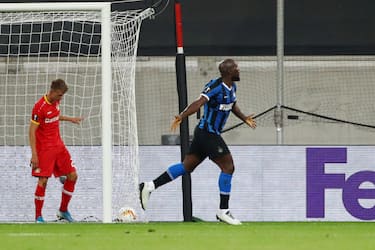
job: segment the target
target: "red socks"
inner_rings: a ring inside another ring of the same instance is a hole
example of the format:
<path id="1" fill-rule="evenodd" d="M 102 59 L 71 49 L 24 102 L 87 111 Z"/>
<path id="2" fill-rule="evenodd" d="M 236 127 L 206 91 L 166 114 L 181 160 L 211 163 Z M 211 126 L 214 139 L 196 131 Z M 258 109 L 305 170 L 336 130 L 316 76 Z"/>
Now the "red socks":
<path id="1" fill-rule="evenodd" d="M 64 212 L 68 210 L 68 205 L 71 199 L 72 195 L 74 191 L 76 181 L 71 181 L 67 179 L 64 184 L 62 193 L 62 197 L 60 207 L 60 211 Z M 42 186 L 38 185 L 36 186 L 34 202 L 35 204 L 35 219 L 36 219 L 40 216 L 42 216 L 42 210 L 44 202 L 46 188 Z"/>
<path id="2" fill-rule="evenodd" d="M 68 179 L 66 179 L 63 188 L 62 193 L 62 197 L 60 207 L 60 211 L 65 212 L 68 210 L 68 205 L 70 201 L 74 191 L 76 181 L 72 181 Z"/>
<path id="3" fill-rule="evenodd" d="M 35 196 L 34 200 L 35 206 L 35 219 L 42 215 L 42 210 L 44 202 L 45 194 L 45 192 L 46 188 L 39 185 L 37 185 L 35 192 Z"/>

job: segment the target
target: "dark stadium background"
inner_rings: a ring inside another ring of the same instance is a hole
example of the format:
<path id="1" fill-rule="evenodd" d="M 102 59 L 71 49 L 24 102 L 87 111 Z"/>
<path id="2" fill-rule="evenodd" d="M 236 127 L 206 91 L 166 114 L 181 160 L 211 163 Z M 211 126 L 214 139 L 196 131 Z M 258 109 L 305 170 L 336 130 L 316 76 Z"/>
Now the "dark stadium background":
<path id="1" fill-rule="evenodd" d="M 255 1 L 243 0 L 228 1 L 224 0 L 181 0 L 182 7 L 185 49 L 185 55 L 272 55 L 276 54 L 276 0 L 259 0 Z M 285 0 L 285 55 L 292 55 L 366 55 L 375 54 L 375 1 L 371 0 Z M 146 20 L 143 24 L 140 40 L 138 55 L 175 55 L 173 0 L 171 0 L 169 5 L 163 13 L 153 20 Z M 120 10 L 126 8 L 129 4 L 120 3 L 113 6 L 114 9 Z M 36 2 L 34 1 L 6 1 L 10 2 Z M 41 0 L 40 2 L 51 2 Z"/>

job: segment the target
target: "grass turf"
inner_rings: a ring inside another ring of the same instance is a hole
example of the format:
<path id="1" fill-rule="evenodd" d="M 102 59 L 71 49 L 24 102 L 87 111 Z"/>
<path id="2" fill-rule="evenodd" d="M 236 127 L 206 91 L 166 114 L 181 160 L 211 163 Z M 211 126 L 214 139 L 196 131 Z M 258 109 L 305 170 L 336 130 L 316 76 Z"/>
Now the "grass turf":
<path id="1" fill-rule="evenodd" d="M 22 249 L 35 250 L 53 249 L 84 250 L 106 249 L 111 250 L 123 249 L 136 250 L 166 250 L 170 249 L 177 250 L 207 250 L 211 249 L 216 250 L 224 249 L 237 250 L 245 249 L 274 250 L 288 250 L 299 249 L 314 250 L 318 249 L 325 250 L 374 249 L 375 243 L 375 236 L 374 223 L 350 222 L 256 222 L 244 223 L 240 226 L 232 226 L 221 223 L 207 222 L 185 223 L 176 222 L 158 223 L 153 222 L 141 224 L 101 224 L 85 223 L 63 224 L 0 224 L 0 235 L 1 249 L 8 250 L 18 250 Z"/>

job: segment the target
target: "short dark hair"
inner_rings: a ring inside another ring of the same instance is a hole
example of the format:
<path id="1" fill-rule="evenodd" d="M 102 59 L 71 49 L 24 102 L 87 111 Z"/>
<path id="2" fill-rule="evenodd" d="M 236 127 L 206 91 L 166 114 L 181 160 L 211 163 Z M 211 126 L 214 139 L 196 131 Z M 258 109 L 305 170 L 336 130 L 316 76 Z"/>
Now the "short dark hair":
<path id="1" fill-rule="evenodd" d="M 224 60 L 220 63 L 218 68 L 222 76 L 224 76 L 228 75 L 230 70 L 232 69 L 235 64 L 235 61 L 232 59 L 229 58 Z"/>
<path id="2" fill-rule="evenodd" d="M 51 90 L 62 90 L 64 93 L 68 91 L 68 87 L 65 81 L 61 79 L 56 79 L 51 82 Z"/>

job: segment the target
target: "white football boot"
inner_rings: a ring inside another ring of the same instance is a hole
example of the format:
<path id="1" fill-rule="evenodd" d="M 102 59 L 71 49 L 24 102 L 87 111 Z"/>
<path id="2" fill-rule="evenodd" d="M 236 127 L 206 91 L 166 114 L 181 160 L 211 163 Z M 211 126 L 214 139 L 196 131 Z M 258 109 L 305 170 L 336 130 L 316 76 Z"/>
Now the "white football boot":
<path id="1" fill-rule="evenodd" d="M 229 210 L 230 209 L 219 209 L 219 210 L 216 215 L 216 218 L 220 221 L 224 222 L 231 225 L 240 225 L 242 224 L 238 219 L 234 218 L 234 217 Z"/>
<path id="2" fill-rule="evenodd" d="M 140 199 L 141 205 L 144 211 L 145 210 L 147 209 L 147 205 L 151 194 L 151 192 L 155 190 L 155 186 L 153 182 L 152 181 L 150 182 L 146 182 L 142 183 L 139 185 Z"/>

